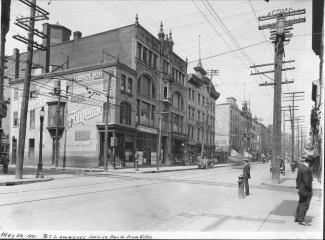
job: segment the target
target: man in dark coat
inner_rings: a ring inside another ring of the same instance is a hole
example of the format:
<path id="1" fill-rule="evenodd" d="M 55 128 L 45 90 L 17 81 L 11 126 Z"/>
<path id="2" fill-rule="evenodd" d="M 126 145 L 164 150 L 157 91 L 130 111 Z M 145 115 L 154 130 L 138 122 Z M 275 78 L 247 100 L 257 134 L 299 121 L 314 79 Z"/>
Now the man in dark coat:
<path id="1" fill-rule="evenodd" d="M 302 163 L 299 163 L 298 167 L 298 171 L 296 179 L 296 187 L 298 190 L 299 199 L 298 204 L 296 211 L 295 218 L 295 222 L 297 222 L 302 225 L 308 225 L 305 221 L 305 219 L 306 213 L 309 207 L 312 196 L 312 180 L 313 182 L 312 172 L 310 168 L 312 164 L 312 160 L 307 158 L 304 158 Z"/>
<path id="2" fill-rule="evenodd" d="M 245 187 L 245 195 L 249 195 L 249 185 L 248 180 L 250 177 L 250 166 L 247 159 L 244 159 L 243 162 L 244 162 L 243 171 L 244 189 Z"/>

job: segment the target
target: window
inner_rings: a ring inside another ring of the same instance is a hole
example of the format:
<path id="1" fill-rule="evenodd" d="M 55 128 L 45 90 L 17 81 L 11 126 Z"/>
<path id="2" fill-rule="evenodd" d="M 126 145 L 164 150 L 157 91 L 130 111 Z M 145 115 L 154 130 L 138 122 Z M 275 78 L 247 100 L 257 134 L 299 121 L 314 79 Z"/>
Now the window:
<path id="1" fill-rule="evenodd" d="M 198 111 L 198 121 L 200 121 L 201 117 L 201 113 L 202 112 Z"/>
<path id="2" fill-rule="evenodd" d="M 144 58 L 142 58 L 145 63 L 147 63 L 147 56 L 148 52 L 147 54 L 148 50 L 146 47 L 143 47 L 143 56 L 142 57 Z"/>
<path id="3" fill-rule="evenodd" d="M 195 109 L 193 107 L 192 109 L 192 118 L 194 121 L 194 113 Z"/>
<path id="4" fill-rule="evenodd" d="M 200 137 L 201 133 L 200 135 L 201 129 L 199 127 L 197 133 L 198 133 L 197 136 L 197 141 L 200 141 Z"/>
<path id="5" fill-rule="evenodd" d="M 137 90 L 137 94 L 138 92 L 140 95 L 141 91 L 141 78 L 142 77 L 138 78 Z"/>
<path id="6" fill-rule="evenodd" d="M 188 91 L 189 89 L 188 95 L 188 99 L 192 100 L 191 99 L 191 89 L 189 87 Z"/>
<path id="7" fill-rule="evenodd" d="M 19 91 L 18 88 L 14 88 L 14 100 L 17 100 L 19 95 Z"/>
<path id="8" fill-rule="evenodd" d="M 126 76 L 123 74 L 121 74 L 121 86 L 120 87 L 121 91 L 125 91 L 126 89 Z"/>
<path id="9" fill-rule="evenodd" d="M 201 96 L 198 92 L 198 104 L 200 104 L 200 101 L 201 97 L 200 99 Z"/>
<path id="10" fill-rule="evenodd" d="M 202 113 L 202 122 L 205 122 L 205 113 Z"/>
<path id="11" fill-rule="evenodd" d="M 189 105 L 188 110 L 188 118 L 191 119 L 191 107 Z"/>
<path id="12" fill-rule="evenodd" d="M 149 125 L 150 111 L 150 105 L 144 102 L 141 102 L 140 111 L 140 124 L 147 125 Z"/>
<path id="13" fill-rule="evenodd" d="M 153 54 L 150 50 L 149 52 L 149 58 L 148 62 L 151 67 L 152 65 L 152 58 Z"/>
<path id="14" fill-rule="evenodd" d="M 16 111 L 17 112 L 13 112 L 13 126 L 19 126 L 18 112 Z"/>
<path id="15" fill-rule="evenodd" d="M 139 42 L 137 45 L 137 56 L 140 60 L 141 58 L 142 46 Z"/>
<path id="16" fill-rule="evenodd" d="M 206 97 L 202 96 L 202 104 L 204 107 L 205 103 L 205 98 Z"/>
<path id="17" fill-rule="evenodd" d="M 123 102 L 122 102 L 120 106 L 120 122 L 123 124 L 131 125 L 131 105 L 129 103 Z"/>
<path id="18" fill-rule="evenodd" d="M 183 99 L 180 93 L 179 92 L 175 92 L 177 93 L 174 93 L 173 97 L 172 101 L 173 99 L 173 105 L 176 109 L 183 110 Z"/>
<path id="19" fill-rule="evenodd" d="M 133 82 L 132 78 L 128 78 L 128 87 L 127 92 L 131 94 L 132 94 L 132 88 Z"/>
<path id="20" fill-rule="evenodd" d="M 35 129 L 35 110 L 30 110 L 30 129 Z"/>
<path id="21" fill-rule="evenodd" d="M 168 90 L 167 86 L 164 86 L 163 91 L 163 96 L 164 98 L 168 98 Z"/>
<path id="22" fill-rule="evenodd" d="M 144 76 L 140 78 L 142 79 L 141 85 L 142 83 L 141 89 L 141 93 L 146 96 L 149 97 L 150 97 L 150 87 L 151 81 L 148 77 Z"/>
<path id="23" fill-rule="evenodd" d="M 195 101 L 195 93 L 193 89 L 192 92 L 192 101 Z"/>
<path id="24" fill-rule="evenodd" d="M 183 120 L 181 116 L 177 114 L 174 113 L 173 116 L 174 116 L 173 123 L 173 131 L 179 133 L 183 132 L 182 131 L 182 124 Z"/>
<path id="25" fill-rule="evenodd" d="M 163 69 L 164 73 L 167 73 L 168 75 L 169 71 L 169 62 L 165 60 L 163 60 Z"/>
<path id="26" fill-rule="evenodd" d="M 152 105 L 151 108 L 151 118 L 150 125 L 153 126 L 154 126 L 154 122 L 155 110 L 155 106 Z"/>
<path id="27" fill-rule="evenodd" d="M 155 54 L 153 54 L 153 68 L 156 69 L 157 67 L 157 55 Z"/>

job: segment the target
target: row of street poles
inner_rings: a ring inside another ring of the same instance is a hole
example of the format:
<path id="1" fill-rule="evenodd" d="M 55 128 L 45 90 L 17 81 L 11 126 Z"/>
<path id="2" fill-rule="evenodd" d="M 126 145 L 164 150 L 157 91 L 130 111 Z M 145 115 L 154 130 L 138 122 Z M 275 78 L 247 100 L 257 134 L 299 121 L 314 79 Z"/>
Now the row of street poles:
<path id="1" fill-rule="evenodd" d="M 40 134 L 39 151 L 39 159 L 37 171 L 36 178 L 44 178 L 44 176 L 42 170 L 42 164 L 43 166 L 42 160 L 42 156 L 43 138 L 43 126 L 44 118 L 45 114 L 44 107 L 42 107 L 39 114 L 40 114 Z"/>

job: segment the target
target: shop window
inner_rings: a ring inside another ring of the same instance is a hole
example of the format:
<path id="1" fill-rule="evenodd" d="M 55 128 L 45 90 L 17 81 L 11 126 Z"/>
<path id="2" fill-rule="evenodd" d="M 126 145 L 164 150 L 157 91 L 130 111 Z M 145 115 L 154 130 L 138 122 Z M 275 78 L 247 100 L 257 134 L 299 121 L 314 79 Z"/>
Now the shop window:
<path id="1" fill-rule="evenodd" d="M 120 106 L 120 122 L 123 124 L 131 125 L 131 105 L 129 103 L 123 102 L 122 102 Z"/>
<path id="2" fill-rule="evenodd" d="M 30 129 L 35 129 L 35 110 L 30 110 L 30 115 L 29 113 L 30 117 L 29 115 L 30 119 L 30 127 L 29 125 Z"/>

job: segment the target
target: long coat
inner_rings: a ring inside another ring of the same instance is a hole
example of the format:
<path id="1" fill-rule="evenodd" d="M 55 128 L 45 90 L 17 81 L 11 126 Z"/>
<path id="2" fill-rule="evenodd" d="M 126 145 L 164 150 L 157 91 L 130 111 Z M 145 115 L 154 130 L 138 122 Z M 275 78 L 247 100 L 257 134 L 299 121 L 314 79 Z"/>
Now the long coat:
<path id="1" fill-rule="evenodd" d="M 298 192 L 299 195 L 304 196 L 312 195 L 312 182 L 313 180 L 312 173 L 311 169 L 304 164 L 299 164 L 298 169 L 298 171 L 296 179 L 296 188 L 299 189 Z"/>
<path id="2" fill-rule="evenodd" d="M 243 178 L 250 178 L 250 167 L 249 163 L 245 163 L 243 169 Z"/>

